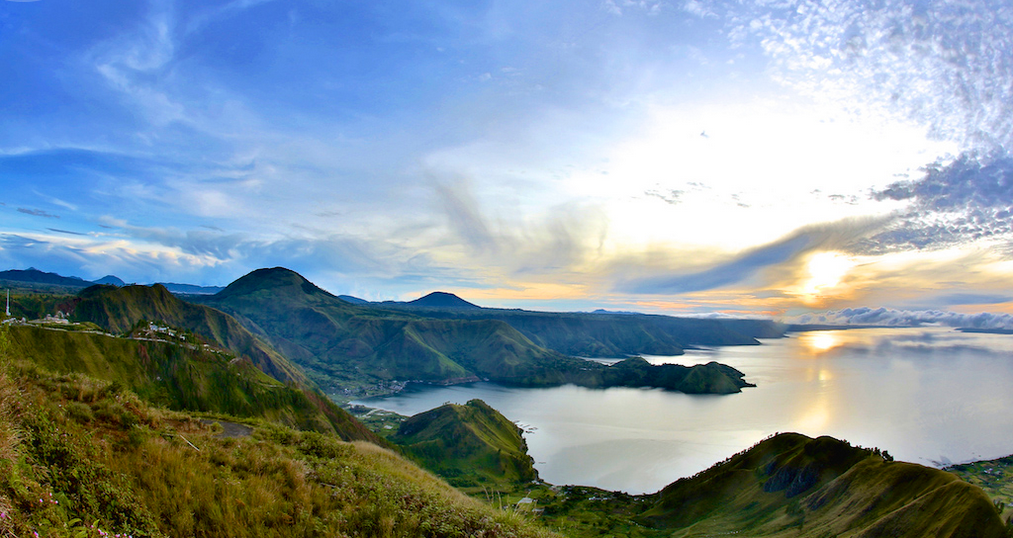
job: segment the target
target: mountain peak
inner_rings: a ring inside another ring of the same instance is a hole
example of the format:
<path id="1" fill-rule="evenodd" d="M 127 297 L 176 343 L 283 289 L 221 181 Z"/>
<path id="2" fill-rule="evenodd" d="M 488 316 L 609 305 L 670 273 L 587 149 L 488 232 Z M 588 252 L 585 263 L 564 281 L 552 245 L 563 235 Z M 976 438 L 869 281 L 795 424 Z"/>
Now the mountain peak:
<path id="1" fill-rule="evenodd" d="M 465 300 L 451 293 L 437 291 L 429 294 L 421 298 L 406 303 L 406 305 L 423 307 L 446 308 L 456 308 L 479 309 L 481 307 Z"/>
<path id="2" fill-rule="evenodd" d="M 293 270 L 282 267 L 257 269 L 231 283 L 223 290 L 216 295 L 221 298 L 237 295 L 246 295 L 267 290 L 280 291 L 286 289 L 299 289 L 303 293 L 313 295 L 333 295 L 318 287 Z"/>
<path id="3" fill-rule="evenodd" d="M 127 284 L 121 279 L 113 275 L 106 275 L 106 276 L 94 281 L 95 284 L 113 285 L 118 287 L 122 287 Z"/>

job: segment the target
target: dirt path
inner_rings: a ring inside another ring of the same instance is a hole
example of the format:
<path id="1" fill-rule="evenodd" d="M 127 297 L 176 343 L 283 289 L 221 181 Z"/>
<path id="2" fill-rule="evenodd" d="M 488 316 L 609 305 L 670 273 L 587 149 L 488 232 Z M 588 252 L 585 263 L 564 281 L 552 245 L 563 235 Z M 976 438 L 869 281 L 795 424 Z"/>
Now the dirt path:
<path id="1" fill-rule="evenodd" d="M 227 421 L 208 419 L 201 419 L 201 422 L 208 425 L 212 425 L 216 423 L 220 424 L 223 427 L 223 431 L 215 436 L 219 438 L 236 438 L 249 436 L 253 433 L 253 428 L 245 425 Z"/>

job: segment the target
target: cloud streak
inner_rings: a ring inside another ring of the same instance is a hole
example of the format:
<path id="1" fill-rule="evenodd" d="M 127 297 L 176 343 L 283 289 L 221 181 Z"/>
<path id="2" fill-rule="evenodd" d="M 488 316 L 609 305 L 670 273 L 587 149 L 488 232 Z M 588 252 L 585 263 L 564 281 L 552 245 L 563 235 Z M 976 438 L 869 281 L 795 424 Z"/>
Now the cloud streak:
<path id="1" fill-rule="evenodd" d="M 617 291 L 642 294 L 680 294 L 712 290 L 746 282 L 767 269 L 797 261 L 806 254 L 823 250 L 850 250 L 857 240 L 882 227 L 889 220 L 882 218 L 866 218 L 862 219 L 849 219 L 838 222 L 806 226 L 774 242 L 747 251 L 729 260 L 689 273 L 655 276 L 620 282 L 616 287 Z"/>
<path id="2" fill-rule="evenodd" d="M 16 209 L 19 213 L 47 218 L 59 219 L 61 217 L 58 215 L 52 214 L 40 209 L 19 208 L 20 207 Z"/>

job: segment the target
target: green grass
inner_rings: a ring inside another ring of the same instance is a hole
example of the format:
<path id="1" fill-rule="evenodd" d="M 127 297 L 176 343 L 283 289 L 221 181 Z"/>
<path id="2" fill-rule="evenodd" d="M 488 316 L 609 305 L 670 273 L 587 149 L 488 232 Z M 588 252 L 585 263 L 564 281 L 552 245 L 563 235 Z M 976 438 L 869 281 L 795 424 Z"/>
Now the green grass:
<path id="1" fill-rule="evenodd" d="M 512 491 L 538 479 L 521 430 L 500 413 L 480 400 L 471 400 L 464 405 L 448 404 L 413 416 L 401 423 L 398 432 L 389 438 L 424 467 L 432 471 L 466 492 L 475 493 L 491 490 Z"/>
<path id="2" fill-rule="evenodd" d="M 177 410 L 224 413 L 244 417 L 259 417 L 302 429 L 337 433 L 347 439 L 377 439 L 374 435 L 319 393 L 291 384 L 285 384 L 265 374 L 249 362 L 218 350 L 169 342 L 151 342 L 112 337 L 108 335 L 54 330 L 29 326 L 8 327 L 11 353 L 29 362 L 34 368 L 57 373 L 81 373 L 128 388 L 148 402 Z"/>
<path id="3" fill-rule="evenodd" d="M 992 500 L 995 505 L 1003 508 L 1002 517 L 1009 527 L 1013 527 L 1013 456 L 1007 456 L 1003 458 L 949 466 L 944 469 L 955 474 L 967 482 L 981 488 Z"/>
<path id="4" fill-rule="evenodd" d="M 252 437 L 221 439 L 192 415 L 151 406 L 117 384 L 80 375 L 49 375 L 22 361 L 12 367 L 5 352 L 0 357 L 0 464 L 0 536 L 13 536 L 98 537 L 100 532 L 139 536 L 220 537 L 324 536 L 375 537 L 546 537 L 552 535 L 518 515 L 492 508 L 467 497 L 388 450 L 363 442 L 346 443 L 331 435 L 294 430 L 261 420 L 245 421 L 255 427 Z"/>
<path id="5" fill-rule="evenodd" d="M 735 531 L 747 536 L 895 536 L 1004 537 L 1007 533 L 992 504 L 981 490 L 943 471 L 909 463 L 887 461 L 874 450 L 858 448 L 828 437 L 813 439 L 797 434 L 780 434 L 695 476 L 675 482 L 660 492 L 658 501 L 638 519 L 646 525 L 674 530 L 673 536 L 704 536 Z"/>

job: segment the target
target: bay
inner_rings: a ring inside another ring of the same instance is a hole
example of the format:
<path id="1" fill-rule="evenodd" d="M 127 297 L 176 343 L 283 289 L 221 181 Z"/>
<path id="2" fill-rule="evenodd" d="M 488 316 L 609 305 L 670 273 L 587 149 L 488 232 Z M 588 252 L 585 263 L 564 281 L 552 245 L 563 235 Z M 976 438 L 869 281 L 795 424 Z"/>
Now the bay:
<path id="1" fill-rule="evenodd" d="M 884 448 L 899 460 L 936 466 L 1013 454 L 1013 336 L 964 333 L 947 328 L 860 329 L 796 333 L 785 339 L 766 340 L 759 346 L 740 346 L 688 351 L 685 355 L 672 357 L 646 356 L 653 363 L 697 364 L 715 360 L 737 368 L 758 386 L 733 395 L 689 395 L 659 390 L 615 388 L 599 390 L 568 386 L 535 389 L 476 383 L 443 387 L 413 384 L 397 395 L 361 400 L 355 403 L 411 415 L 451 402 L 460 404 L 474 398 L 482 399 L 527 430 L 525 437 L 542 479 L 555 484 L 580 484 L 633 493 L 655 492 L 678 478 L 692 475 L 776 432 L 797 431 L 811 436 L 830 435 L 858 445 Z"/>

